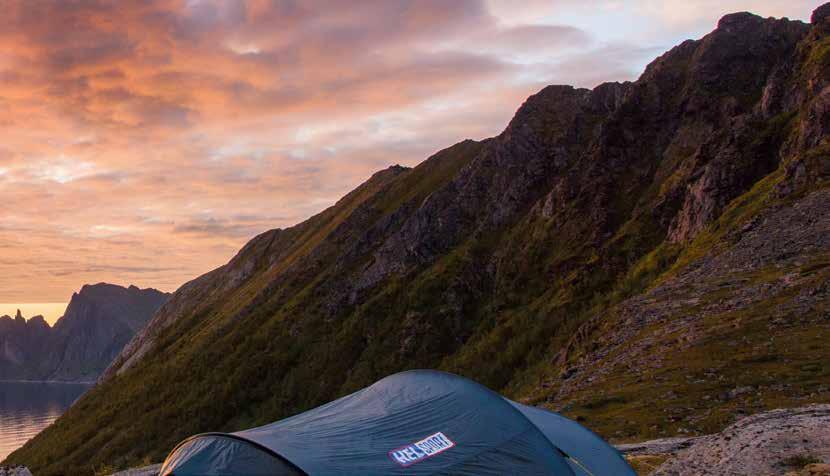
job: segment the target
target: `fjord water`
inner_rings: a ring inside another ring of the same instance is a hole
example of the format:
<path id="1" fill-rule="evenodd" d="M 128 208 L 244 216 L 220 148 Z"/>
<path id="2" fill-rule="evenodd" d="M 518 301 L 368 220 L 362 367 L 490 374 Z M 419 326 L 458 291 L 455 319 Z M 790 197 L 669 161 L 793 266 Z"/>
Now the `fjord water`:
<path id="1" fill-rule="evenodd" d="M 79 397 L 92 386 L 88 384 L 32 382 L 6 382 L 0 381 L 0 462 L 11 453 L 54 421 Z"/>

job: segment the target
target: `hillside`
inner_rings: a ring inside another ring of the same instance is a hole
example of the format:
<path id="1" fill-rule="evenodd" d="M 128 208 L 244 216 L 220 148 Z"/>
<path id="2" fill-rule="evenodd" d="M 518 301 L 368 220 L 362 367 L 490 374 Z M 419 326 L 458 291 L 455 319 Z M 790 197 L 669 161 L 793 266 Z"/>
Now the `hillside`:
<path id="1" fill-rule="evenodd" d="M 104 380 L 51 427 L 9 457 L 8 463 L 26 463 L 38 474 L 92 473 L 96 468 L 160 461 L 179 440 L 196 432 L 236 430 L 280 419 L 360 388 L 388 374 L 407 368 L 440 368 L 465 375 L 515 398 L 561 410 L 610 438 L 626 440 L 721 430 L 742 414 L 827 400 L 828 322 L 830 144 L 826 135 L 830 122 L 830 7 L 821 7 L 810 24 L 738 13 L 724 17 L 709 36 L 680 44 L 651 63 L 637 82 L 603 84 L 592 90 L 552 85 L 527 99 L 501 135 L 481 142 L 465 141 L 438 153 L 412 169 L 396 166 L 380 172 L 324 212 L 296 226 L 264 232 L 246 245 L 229 263 L 181 287 L 107 370 Z"/>
<path id="2" fill-rule="evenodd" d="M 40 315 L 27 320 L 18 312 L 14 319 L 8 316 L 0 316 L 0 380 L 30 380 L 95 381 L 136 333 L 141 330 L 170 295 L 153 289 L 140 289 L 134 286 L 127 288 L 110 284 L 101 283 L 93 285 L 85 285 L 78 293 L 74 293 L 64 315 L 51 328 Z"/>

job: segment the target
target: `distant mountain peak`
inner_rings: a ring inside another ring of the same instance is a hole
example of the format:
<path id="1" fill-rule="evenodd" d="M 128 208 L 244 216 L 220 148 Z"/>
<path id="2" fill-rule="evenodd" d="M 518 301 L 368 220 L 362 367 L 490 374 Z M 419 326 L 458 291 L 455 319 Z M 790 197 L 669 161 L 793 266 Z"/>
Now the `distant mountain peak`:
<path id="1" fill-rule="evenodd" d="M 21 379 L 78 380 L 93 381 L 132 336 L 151 318 L 154 313 L 167 299 L 169 295 L 153 289 L 142 290 L 134 286 L 127 288 L 108 283 L 86 284 L 79 291 L 74 293 L 63 316 L 51 328 L 41 314 L 26 320 L 19 309 L 15 318 L 4 317 L 3 321 L 10 323 L 0 327 L 0 345 L 8 351 L 0 356 L 0 379 Z"/>
<path id="2" fill-rule="evenodd" d="M 32 327 L 50 328 L 51 327 L 46 320 L 42 315 L 38 314 L 28 319 L 27 324 Z"/>
<path id="3" fill-rule="evenodd" d="M 153 288 L 145 288 L 143 289 L 133 284 L 131 284 L 126 287 L 115 284 L 103 282 L 92 284 L 86 284 L 81 287 L 80 293 L 87 293 L 97 291 L 130 292 L 130 293 L 141 292 L 154 292 L 163 293 L 163 292 Z"/>
<path id="4" fill-rule="evenodd" d="M 721 29 L 745 25 L 753 23 L 757 23 L 764 20 L 762 17 L 749 12 L 737 12 L 725 15 L 717 22 L 717 29 Z"/>

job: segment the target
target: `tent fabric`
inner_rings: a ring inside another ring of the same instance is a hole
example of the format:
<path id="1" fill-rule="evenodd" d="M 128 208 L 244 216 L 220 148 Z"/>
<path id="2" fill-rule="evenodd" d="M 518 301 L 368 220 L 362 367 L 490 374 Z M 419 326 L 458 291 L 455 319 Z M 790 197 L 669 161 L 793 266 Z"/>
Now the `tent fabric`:
<path id="1" fill-rule="evenodd" d="M 281 475 L 307 474 L 312 475 L 503 475 L 507 474 L 572 476 L 635 475 L 616 450 L 579 424 L 551 412 L 515 403 L 468 379 L 440 371 L 416 370 L 392 375 L 362 390 L 306 412 L 268 425 L 227 435 L 219 434 L 197 435 L 179 445 L 166 460 L 160 473 L 164 476 L 227 475 L 263 475 L 251 469 L 259 463 L 285 466 L 279 469 L 268 466 L 268 474 Z M 250 442 L 250 448 L 240 449 L 244 442 Z M 250 451 L 264 453 L 254 457 Z"/>
<path id="2" fill-rule="evenodd" d="M 515 407 L 545 435 L 551 443 L 569 457 L 567 461 L 577 476 L 610 475 L 636 476 L 636 474 L 618 451 L 593 432 L 576 422 L 553 412 L 540 408 L 521 404 L 507 400 Z"/>
<path id="3" fill-rule="evenodd" d="M 226 475 L 269 476 L 275 475 L 288 476 L 301 476 L 305 474 L 292 464 L 272 454 L 267 450 L 245 440 L 222 434 L 205 434 L 196 436 L 186 440 L 175 449 L 166 460 L 165 465 L 171 468 L 175 468 L 175 475 L 221 476 Z"/>

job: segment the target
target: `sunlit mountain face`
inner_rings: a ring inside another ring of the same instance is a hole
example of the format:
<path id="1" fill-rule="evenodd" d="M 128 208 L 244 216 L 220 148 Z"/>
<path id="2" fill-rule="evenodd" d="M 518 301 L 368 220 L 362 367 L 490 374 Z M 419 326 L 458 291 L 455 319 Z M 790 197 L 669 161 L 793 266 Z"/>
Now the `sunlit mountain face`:
<path id="1" fill-rule="evenodd" d="M 806 19 L 815 2 L 696 0 L 681 5 L 647 1 L 617 2 L 531 1 L 518 8 L 510 1 L 397 1 L 335 2 L 197 1 L 39 2 L 5 1 L 0 26 L 0 200 L 0 302 L 64 303 L 80 284 L 90 282 L 128 282 L 168 290 L 222 263 L 256 232 L 297 223 L 327 206 L 376 171 L 395 163 L 413 165 L 434 151 L 465 138 L 482 138 L 498 133 L 524 98 L 549 83 L 564 83 L 591 87 L 602 81 L 634 79 L 647 61 L 669 46 L 709 30 L 721 14 L 747 8 L 760 14 Z M 43 314 L 53 321 L 57 311 L 44 304 L 24 308 L 24 315 Z M 7 305 L 0 313 L 13 314 L 17 305 Z"/>

